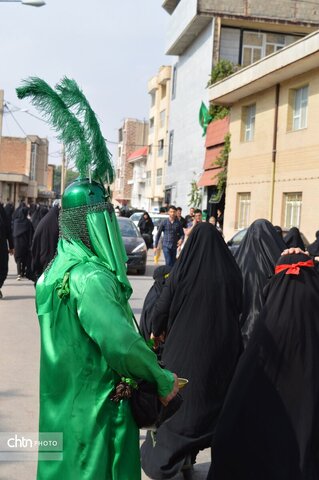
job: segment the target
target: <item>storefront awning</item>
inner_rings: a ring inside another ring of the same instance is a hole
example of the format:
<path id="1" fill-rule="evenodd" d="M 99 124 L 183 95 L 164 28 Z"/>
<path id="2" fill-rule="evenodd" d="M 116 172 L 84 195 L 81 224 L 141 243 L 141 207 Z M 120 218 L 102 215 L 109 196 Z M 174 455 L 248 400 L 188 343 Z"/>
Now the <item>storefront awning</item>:
<path id="1" fill-rule="evenodd" d="M 216 169 L 205 170 L 197 183 L 198 187 L 204 187 L 208 186 L 217 185 L 218 183 L 218 175 L 222 170 L 223 172 L 223 168 L 214 168 Z"/>

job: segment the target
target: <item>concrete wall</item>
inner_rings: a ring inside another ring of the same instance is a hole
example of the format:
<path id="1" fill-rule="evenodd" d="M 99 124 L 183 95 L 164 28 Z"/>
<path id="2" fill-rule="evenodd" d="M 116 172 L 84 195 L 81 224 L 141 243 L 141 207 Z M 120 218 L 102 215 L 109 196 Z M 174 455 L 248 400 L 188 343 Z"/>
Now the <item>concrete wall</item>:
<path id="1" fill-rule="evenodd" d="M 190 185 L 195 173 L 195 178 L 198 179 L 201 172 L 205 153 L 205 139 L 202 135 L 202 130 L 199 124 L 198 118 L 200 106 L 203 100 L 208 106 L 208 91 L 206 87 L 212 67 L 213 35 L 213 21 L 205 28 L 192 45 L 179 57 L 177 65 L 177 81 L 175 98 L 171 100 L 171 105 L 169 129 L 174 131 L 174 137 L 172 165 L 167 167 L 166 176 L 166 188 L 172 186 L 172 202 L 186 209 L 188 204 L 187 196 L 190 191 Z M 176 184 L 178 181 L 178 189 Z"/>
<path id="2" fill-rule="evenodd" d="M 272 220 L 274 224 L 283 226 L 284 214 L 284 193 L 302 192 L 302 201 L 300 229 L 310 241 L 314 240 L 315 231 L 319 229 L 319 215 L 315 207 L 319 200 L 319 147 L 318 124 L 319 98 L 319 68 L 305 74 L 291 79 L 280 86 L 280 92 L 278 118 L 278 132 L 273 215 Z M 227 240 L 236 232 L 237 193 L 251 192 L 250 223 L 258 218 L 270 218 L 270 202 L 272 159 L 272 148 L 275 108 L 275 86 L 253 96 L 248 97 L 233 105 L 231 113 L 230 129 L 231 135 L 231 150 L 229 161 L 224 228 L 224 233 Z M 309 84 L 307 128 L 296 131 L 288 131 L 288 120 L 289 110 L 288 106 L 289 90 Z M 242 107 L 256 102 L 256 117 L 254 142 L 241 142 L 241 115 Z"/>

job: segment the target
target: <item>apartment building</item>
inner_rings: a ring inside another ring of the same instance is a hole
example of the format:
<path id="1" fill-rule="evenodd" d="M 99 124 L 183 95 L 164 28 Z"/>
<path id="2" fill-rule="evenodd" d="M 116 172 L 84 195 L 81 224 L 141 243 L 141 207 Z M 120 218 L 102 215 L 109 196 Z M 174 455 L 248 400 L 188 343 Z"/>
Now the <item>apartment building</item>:
<path id="1" fill-rule="evenodd" d="M 199 180 L 203 172 L 202 166 L 205 154 L 205 140 L 198 122 L 198 113 L 202 101 L 208 104 L 209 92 L 206 87 L 212 69 L 219 59 L 227 59 L 242 66 L 248 65 L 268 55 L 281 49 L 302 37 L 316 30 L 319 26 L 319 1 L 309 2 L 290 0 L 283 2 L 272 0 L 265 2 L 261 0 L 231 0 L 224 2 L 213 0 L 165 0 L 162 5 L 170 16 L 167 37 L 166 54 L 178 57 L 172 69 L 170 120 L 169 124 L 170 150 L 165 183 L 166 194 L 173 202 L 186 208 L 192 180 Z M 207 187 L 215 185 L 213 181 L 210 185 L 203 186 L 204 195 L 203 208 L 206 208 L 209 199 Z"/>
<path id="2" fill-rule="evenodd" d="M 319 216 L 315 207 L 319 201 L 319 147 L 318 124 L 319 98 L 319 31 L 318 31 L 251 65 L 211 87 L 209 92 L 211 102 L 231 107 L 230 123 L 231 143 L 231 150 L 228 162 L 226 205 L 224 217 L 224 233 L 227 240 L 237 231 L 246 227 L 257 218 L 267 218 L 275 224 L 285 228 L 298 227 L 310 241 L 314 240 L 315 233 L 319 228 Z"/>
<path id="3" fill-rule="evenodd" d="M 165 201 L 165 186 L 164 182 L 167 165 L 169 162 L 169 145 L 173 140 L 173 133 L 168 133 L 169 112 L 170 106 L 171 82 L 171 66 L 161 66 L 157 74 L 150 79 L 148 83 L 148 91 L 151 101 L 149 120 L 148 153 L 146 168 L 146 179 L 145 194 L 147 201 L 147 210 L 152 211 L 158 211 Z"/>
<path id="4" fill-rule="evenodd" d="M 133 163 L 129 161 L 129 158 L 132 153 L 141 148 L 147 146 L 148 136 L 148 122 L 135 119 L 128 118 L 123 121 L 123 124 L 118 133 L 118 151 L 116 165 L 116 177 L 115 182 L 112 187 L 113 195 L 113 199 L 117 204 L 124 205 L 132 205 L 133 168 Z"/>
<path id="5" fill-rule="evenodd" d="M 0 198 L 3 202 L 12 201 L 16 206 L 21 201 L 32 203 L 36 202 L 46 204 L 50 203 L 55 195 L 52 189 L 48 190 L 48 140 L 34 135 L 23 138 L 15 137 L 1 137 L 0 148 Z"/>
<path id="6" fill-rule="evenodd" d="M 132 179 L 127 182 L 132 185 L 131 201 L 131 205 L 135 208 L 140 209 L 147 210 L 147 200 L 145 194 L 146 170 L 147 157 L 148 151 L 148 147 L 141 147 L 130 155 L 128 158 L 128 162 L 133 166 L 133 170 Z"/>

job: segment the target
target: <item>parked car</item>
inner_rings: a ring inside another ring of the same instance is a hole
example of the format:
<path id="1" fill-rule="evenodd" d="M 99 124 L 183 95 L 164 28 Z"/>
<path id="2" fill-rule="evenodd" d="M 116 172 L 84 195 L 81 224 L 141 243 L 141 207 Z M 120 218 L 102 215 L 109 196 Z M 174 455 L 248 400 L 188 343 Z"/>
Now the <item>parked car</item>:
<path id="1" fill-rule="evenodd" d="M 237 251 L 240 245 L 240 244 L 245 236 L 248 229 L 248 227 L 237 232 L 227 243 L 227 244 L 229 248 L 234 255 L 236 251 Z M 309 242 L 302 232 L 300 232 L 301 237 L 304 243 L 306 249 L 308 248 Z M 283 237 L 288 233 L 289 229 L 288 228 L 284 228 L 282 229 Z"/>
<path id="2" fill-rule="evenodd" d="M 138 229 L 131 219 L 123 217 L 118 217 L 118 221 L 121 234 L 124 244 L 127 256 L 128 256 L 127 270 L 130 272 L 133 270 L 137 271 L 137 273 L 142 275 L 145 274 L 146 269 L 147 251 L 145 242 Z"/>
<path id="3" fill-rule="evenodd" d="M 155 242 L 155 240 L 157 233 L 158 228 L 161 222 L 165 219 L 169 217 L 169 215 L 168 214 L 150 213 L 149 214 L 154 224 L 153 237 L 153 242 Z M 139 212 L 137 212 L 132 215 L 131 216 L 130 218 L 134 223 L 137 227 L 140 219 L 143 213 Z"/>

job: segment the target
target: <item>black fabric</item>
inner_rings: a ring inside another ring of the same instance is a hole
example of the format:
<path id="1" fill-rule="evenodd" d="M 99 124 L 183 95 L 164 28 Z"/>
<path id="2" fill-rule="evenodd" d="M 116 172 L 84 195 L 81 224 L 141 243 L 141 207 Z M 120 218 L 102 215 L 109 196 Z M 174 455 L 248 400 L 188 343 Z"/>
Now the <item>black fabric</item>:
<path id="1" fill-rule="evenodd" d="M 147 294 L 145 298 L 141 315 L 140 320 L 140 329 L 142 334 L 146 340 L 149 340 L 151 332 L 152 334 L 151 316 L 155 303 L 159 297 L 161 293 L 172 267 L 165 265 L 158 267 L 154 270 L 153 279 L 154 277 L 154 283 Z"/>
<path id="2" fill-rule="evenodd" d="M 239 248 L 235 254 L 235 258 L 241 270 L 243 277 L 243 308 L 240 322 L 245 345 L 250 336 L 257 318 L 260 312 L 263 302 L 263 289 L 268 279 L 273 273 L 275 264 L 286 246 L 283 240 L 270 222 L 266 220 L 260 219 L 252 223 L 241 243 Z"/>
<path id="3" fill-rule="evenodd" d="M 9 202 L 5 205 L 4 210 L 6 214 L 7 218 L 11 226 L 13 214 L 15 209 L 13 204 Z"/>
<path id="4" fill-rule="evenodd" d="M 37 205 L 37 206 L 34 212 L 31 217 L 31 221 L 34 229 L 35 231 L 37 227 L 41 220 L 48 212 L 49 211 L 47 207 Z"/>
<path id="5" fill-rule="evenodd" d="M 316 239 L 313 243 L 309 244 L 307 249 L 310 254 L 311 255 L 315 257 L 315 256 L 319 256 L 319 231 L 317 231 L 316 234 Z"/>
<path id="6" fill-rule="evenodd" d="M 318 318 L 319 304 L 319 274 L 314 268 L 302 267 L 299 275 L 287 275 L 285 271 L 278 274 L 272 278 L 266 288 L 266 300 L 246 349 L 240 360 L 228 392 L 213 441 L 212 456 L 213 462 L 208 476 L 208 480 L 319 480 L 319 322 Z M 310 259 L 303 254 L 280 257 L 279 264 L 289 264 Z"/>
<path id="7" fill-rule="evenodd" d="M 296 227 L 292 227 L 284 237 L 284 241 L 288 249 L 289 248 L 294 247 L 298 247 L 304 251 L 305 251 L 305 246 L 301 236 L 298 228 Z"/>
<path id="8" fill-rule="evenodd" d="M 155 479 L 171 478 L 179 471 L 187 454 L 193 454 L 209 446 L 226 391 L 242 348 L 239 325 L 239 314 L 241 309 L 242 291 L 241 273 L 233 257 L 219 232 L 210 223 L 200 223 L 194 227 L 179 258 L 174 266 L 159 298 L 154 307 L 150 321 L 156 336 L 163 331 L 167 332 L 162 357 L 165 367 L 174 372 L 180 377 L 188 378 L 189 383 L 181 393 L 184 401 L 179 411 L 157 430 L 155 448 L 149 433 L 141 449 L 143 469 L 148 476 Z"/>
<path id="9" fill-rule="evenodd" d="M 54 257 L 56 252 L 59 236 L 59 223 L 58 225 L 59 210 L 59 206 L 54 206 L 44 218 L 40 221 L 34 234 L 31 250 L 32 258 L 32 271 L 34 275 L 34 279 L 37 280 Z"/>
<path id="10" fill-rule="evenodd" d="M 13 241 L 11 231 L 11 227 L 10 222 L 6 215 L 4 208 L 2 204 L 0 204 L 0 290 L 2 287 L 4 282 L 7 277 L 8 271 L 8 248 L 13 249 Z"/>
<path id="11" fill-rule="evenodd" d="M 17 214 L 13 222 L 13 229 L 14 251 L 14 257 L 17 264 L 18 275 L 24 276 L 28 276 L 29 279 L 31 275 L 30 271 L 31 269 L 31 247 L 33 232 L 33 227 L 31 221 L 27 217 L 28 211 L 27 207 L 22 207 Z"/>

